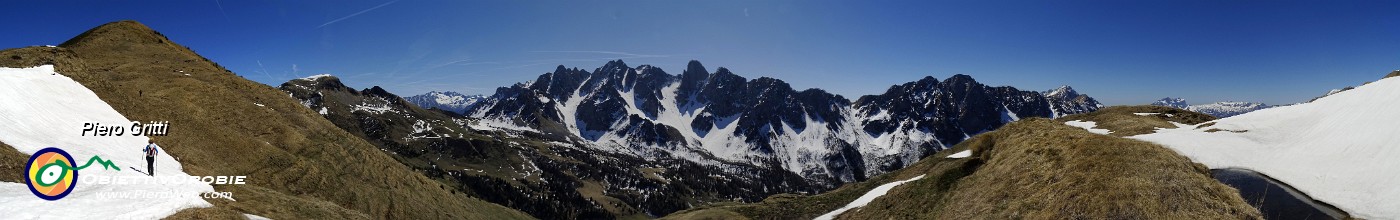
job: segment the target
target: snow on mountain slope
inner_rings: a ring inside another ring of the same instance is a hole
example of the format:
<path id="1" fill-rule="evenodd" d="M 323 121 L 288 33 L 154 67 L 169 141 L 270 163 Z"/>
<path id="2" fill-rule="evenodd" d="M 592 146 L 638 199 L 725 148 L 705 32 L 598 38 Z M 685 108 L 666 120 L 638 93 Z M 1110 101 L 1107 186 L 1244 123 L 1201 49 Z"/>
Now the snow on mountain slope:
<path id="1" fill-rule="evenodd" d="M 0 140 L 27 155 L 48 147 L 57 147 L 68 152 L 79 165 L 95 155 L 115 163 L 123 170 L 106 170 L 99 165 L 93 165 L 80 171 L 72 192 L 65 197 L 55 201 L 41 199 L 32 194 L 25 183 L 0 182 L 0 214 L 4 213 L 0 218 L 30 219 L 34 218 L 75 219 L 95 218 L 112 219 L 153 219 L 166 217 L 186 208 L 209 207 L 213 205 L 196 196 L 203 192 L 212 192 L 213 188 L 206 184 L 135 184 L 115 185 L 93 184 L 86 182 L 104 177 L 149 178 L 128 167 L 146 167 L 141 150 L 148 140 L 143 136 L 122 135 L 118 136 L 80 136 L 85 123 L 99 123 L 106 126 L 130 127 L 132 122 L 115 110 L 90 90 L 68 77 L 56 73 L 51 65 L 29 68 L 0 68 Z M 182 169 L 178 161 L 162 151 L 156 162 L 156 176 L 169 177 L 189 177 Z M 179 198 L 114 198 L 108 193 L 158 193 L 173 192 L 185 195 Z"/>
<path id="2" fill-rule="evenodd" d="M 1162 130 L 1157 133 L 1135 136 L 1134 138 L 1164 145 L 1212 168 L 1245 168 L 1263 173 L 1288 184 L 1321 201 L 1337 206 L 1357 218 L 1376 219 L 1391 219 L 1400 218 L 1400 183 L 1400 134 L 1400 117 L 1396 117 L 1396 109 L 1400 109 L 1400 78 L 1387 78 L 1348 91 L 1321 98 L 1309 103 L 1265 109 L 1215 121 L 1213 125 L 1201 128 L 1188 127 Z"/>
<path id="3" fill-rule="evenodd" d="M 866 205 L 878 198 L 886 194 L 890 190 L 897 186 L 924 178 L 926 175 L 920 175 L 910 179 L 892 182 L 881 185 L 875 188 L 848 204 L 838 209 L 820 216 L 814 219 L 821 220 L 828 220 L 832 219 L 848 210 L 861 207 Z"/>
<path id="4" fill-rule="evenodd" d="M 992 130 L 1008 122 L 1031 117 L 1052 117 L 1094 111 L 1103 105 L 1067 86 L 1046 92 L 1024 91 L 1008 86 L 993 87 L 978 82 L 970 76 L 958 74 L 941 81 L 930 76 L 916 81 L 892 86 L 883 94 L 864 96 L 855 101 L 817 89 L 796 90 L 782 80 L 765 77 L 750 80 L 721 67 L 712 72 L 696 61 L 689 62 L 681 74 L 673 75 L 650 65 L 631 67 L 618 59 L 591 71 L 561 66 L 529 82 L 501 88 L 468 110 L 465 115 L 479 120 L 470 126 L 479 129 L 528 130 L 546 134 L 572 134 L 557 141 L 585 143 L 597 149 L 640 156 L 650 159 L 673 156 L 705 164 L 738 163 L 778 167 L 809 178 L 842 182 L 859 181 L 869 176 L 900 168 L 976 134 Z"/>

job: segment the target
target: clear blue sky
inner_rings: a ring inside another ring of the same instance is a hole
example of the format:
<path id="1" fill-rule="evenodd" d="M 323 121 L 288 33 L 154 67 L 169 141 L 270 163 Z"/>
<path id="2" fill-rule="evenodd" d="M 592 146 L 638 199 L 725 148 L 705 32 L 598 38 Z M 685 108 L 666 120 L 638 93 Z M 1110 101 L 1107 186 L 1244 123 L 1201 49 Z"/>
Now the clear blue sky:
<path id="1" fill-rule="evenodd" d="M 716 1 L 694 2 L 668 1 L 235 1 L 193 0 L 140 3 L 132 1 L 33 1 L 5 3 L 8 12 L 0 15 L 6 34 L 0 34 L 0 48 L 59 43 L 105 21 L 136 19 L 245 77 L 274 86 L 293 78 L 324 73 L 335 74 L 357 89 L 377 85 L 406 96 L 438 89 L 474 94 L 490 94 L 497 87 L 530 80 L 560 64 L 592 70 L 610 59 L 623 59 L 630 65 L 652 64 L 678 75 L 688 60 L 699 60 L 712 70 L 722 66 L 750 78 L 766 76 L 783 79 L 798 89 L 816 87 L 851 98 L 883 92 L 888 86 L 916 80 L 929 74 L 942 80 L 953 74 L 967 74 L 990 85 L 1008 85 L 1029 90 L 1045 90 L 1067 84 L 1108 104 L 1143 104 L 1165 96 L 1184 97 L 1194 104 L 1230 100 L 1288 103 L 1305 101 L 1332 89 L 1372 81 L 1400 66 L 1400 3 L 1381 1 L 1035 1 Z"/>

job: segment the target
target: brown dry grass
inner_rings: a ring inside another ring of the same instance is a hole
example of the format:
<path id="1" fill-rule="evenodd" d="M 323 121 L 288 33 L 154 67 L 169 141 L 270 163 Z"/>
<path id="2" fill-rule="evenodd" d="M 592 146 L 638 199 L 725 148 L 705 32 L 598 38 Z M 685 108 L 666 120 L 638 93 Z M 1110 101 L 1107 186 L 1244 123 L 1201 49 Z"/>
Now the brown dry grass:
<path id="1" fill-rule="evenodd" d="M 890 182 L 908 179 L 921 175 L 928 174 L 925 179 L 936 179 L 945 185 L 966 175 L 974 165 L 968 160 L 948 159 L 944 157 L 948 155 L 966 148 L 962 147 L 956 147 L 950 150 L 934 154 L 919 162 L 891 173 L 877 176 L 863 182 L 849 183 L 829 192 L 809 196 L 789 194 L 782 194 L 771 196 L 760 203 L 734 203 L 714 204 L 671 214 L 662 219 L 704 219 L 710 216 L 725 216 L 731 213 L 754 219 L 810 219 L 845 205 L 877 186 Z"/>
<path id="2" fill-rule="evenodd" d="M 163 219 L 198 219 L 202 220 L 213 219 L 236 220 L 243 220 L 247 219 L 242 213 L 224 208 L 194 208 L 192 209 L 187 209 L 173 215 L 169 216 Z"/>
<path id="3" fill-rule="evenodd" d="M 1096 122 L 1095 128 L 1107 129 L 1113 132 L 1108 135 L 1121 137 L 1152 133 L 1158 128 L 1177 128 L 1171 122 L 1187 124 L 1198 124 L 1203 122 L 1215 120 L 1216 117 L 1191 111 L 1161 106 L 1139 105 L 1141 106 L 1113 106 L 1089 113 L 1077 114 L 1059 118 L 1054 120 L 1061 122 L 1078 120 Z M 1158 114 L 1141 116 L 1133 113 L 1156 113 Z"/>
<path id="4" fill-rule="evenodd" d="M 702 209 L 693 211 L 673 214 L 661 219 L 679 219 L 702 220 L 746 220 L 750 218 L 735 212 L 723 209 Z"/>
<path id="5" fill-rule="evenodd" d="M 1207 168 L 1158 145 L 1136 140 L 1099 135 L 1046 119 L 1032 119 L 1011 124 L 991 133 L 981 135 L 968 142 L 968 147 L 974 150 L 976 159 L 985 162 L 977 171 L 959 181 L 943 195 L 938 195 L 940 191 L 924 182 L 894 189 L 887 196 L 843 217 L 854 219 L 915 218 L 960 219 L 980 218 L 1003 219 L 1260 219 L 1260 214 L 1241 199 L 1235 190 L 1212 179 Z M 911 210 L 929 210 L 922 203 L 909 201 L 938 202 L 937 212 L 907 212 Z"/>
<path id="6" fill-rule="evenodd" d="M 1212 179 L 1207 168 L 1158 145 L 1135 140 L 1095 134 L 1051 120 L 1037 118 L 1014 122 L 995 131 L 976 136 L 947 151 L 926 158 L 908 168 L 877 177 L 867 182 L 851 184 L 828 193 L 807 197 L 771 198 L 763 203 L 718 205 L 674 214 L 670 218 L 685 219 L 692 216 L 708 216 L 693 213 L 731 212 L 758 219 L 790 219 L 815 217 L 851 201 L 875 186 L 927 174 L 923 179 L 903 184 L 865 206 L 842 214 L 839 219 L 1261 219 L 1259 212 L 1244 202 L 1235 190 Z M 962 159 L 949 159 L 943 157 L 963 149 L 973 149 L 974 156 Z"/>
<path id="7" fill-rule="evenodd" d="M 29 156 L 17 151 L 12 147 L 4 143 L 0 143 L 0 182 L 12 182 L 21 183 L 25 181 L 23 176 L 25 172 L 25 164 L 28 160 Z"/>
<path id="8" fill-rule="evenodd" d="M 119 112 L 133 120 L 165 120 L 171 122 L 170 136 L 153 138 L 184 165 L 186 172 L 195 175 L 248 175 L 248 185 L 216 186 L 216 190 L 233 192 L 237 202 L 211 200 L 219 210 L 191 209 L 174 217 L 232 217 L 227 213 L 249 213 L 277 219 L 356 219 L 379 218 L 408 219 L 528 219 L 527 214 L 454 193 L 441 184 L 413 171 L 381 152 L 374 146 L 340 129 L 277 89 L 242 78 L 134 21 L 112 22 L 86 32 L 56 48 L 25 48 L 0 51 L 0 66 L 34 66 L 47 62 L 55 64 L 57 70 L 86 86 Z"/>

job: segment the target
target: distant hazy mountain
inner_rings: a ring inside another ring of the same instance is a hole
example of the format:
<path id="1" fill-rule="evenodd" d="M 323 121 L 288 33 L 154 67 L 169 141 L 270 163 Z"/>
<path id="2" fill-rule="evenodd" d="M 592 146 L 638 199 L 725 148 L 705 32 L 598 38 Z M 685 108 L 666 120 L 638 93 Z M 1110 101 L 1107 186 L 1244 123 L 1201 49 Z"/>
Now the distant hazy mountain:
<path id="1" fill-rule="evenodd" d="M 1189 106 L 1184 98 L 1171 98 L 1169 97 L 1167 98 L 1160 99 L 1150 104 L 1156 106 L 1164 106 L 1177 108 L 1182 109 L 1187 109 Z"/>
<path id="2" fill-rule="evenodd" d="M 1172 98 L 1168 97 L 1155 101 L 1150 105 L 1173 107 L 1202 113 L 1221 118 L 1242 114 L 1257 110 L 1275 107 L 1274 105 L 1270 105 L 1254 102 L 1242 102 L 1230 101 L 1220 102 L 1198 105 L 1187 105 L 1186 100 L 1182 98 Z"/>
<path id="3" fill-rule="evenodd" d="M 891 87 L 883 94 L 864 96 L 855 101 L 817 89 L 796 90 L 782 80 L 764 77 L 750 80 L 722 68 L 711 72 L 698 62 L 692 60 L 681 74 L 673 75 L 650 65 L 631 67 L 619 60 L 590 71 L 560 66 L 532 81 L 502 88 L 467 111 L 467 116 L 480 119 L 475 128 L 529 130 L 550 138 L 588 143 L 599 149 L 651 158 L 668 155 L 708 164 L 751 164 L 785 169 L 826 185 L 861 180 L 869 176 L 900 168 L 976 134 L 995 129 L 1008 122 L 1028 117 L 1048 117 L 1095 111 L 1101 104 L 1066 87 L 1044 93 L 983 85 L 966 75 L 955 75 L 942 81 L 931 77 Z"/>
<path id="4" fill-rule="evenodd" d="M 485 97 L 481 95 L 464 95 L 456 92 L 448 91 L 442 92 L 432 91 L 427 93 L 408 97 L 405 97 L 406 100 L 419 106 L 425 109 L 436 108 L 461 114 L 465 112 L 465 110 L 469 108 Z"/>

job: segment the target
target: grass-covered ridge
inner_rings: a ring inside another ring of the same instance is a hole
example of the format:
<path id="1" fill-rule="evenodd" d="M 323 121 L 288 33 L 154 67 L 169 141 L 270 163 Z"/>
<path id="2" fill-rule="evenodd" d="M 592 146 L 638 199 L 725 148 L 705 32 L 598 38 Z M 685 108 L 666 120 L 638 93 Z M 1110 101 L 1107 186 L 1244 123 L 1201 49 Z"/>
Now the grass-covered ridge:
<path id="1" fill-rule="evenodd" d="M 1094 112 L 1065 116 L 1054 120 L 1059 122 L 1076 121 L 1091 121 L 1096 123 L 1095 128 L 1113 131 L 1109 135 L 1121 137 L 1152 133 L 1161 128 L 1177 128 L 1178 126 L 1172 123 L 1193 125 L 1218 119 L 1213 116 L 1186 110 L 1162 106 L 1140 105 L 1138 106 L 1115 106 L 1104 108 Z"/>
<path id="2" fill-rule="evenodd" d="M 232 192 L 236 201 L 208 199 L 216 207 L 184 210 L 170 218 L 213 219 L 236 219 L 247 213 L 278 219 L 528 219 L 524 213 L 457 193 L 399 163 L 369 143 L 342 130 L 276 88 L 245 79 L 198 55 L 194 51 L 174 43 L 161 34 L 135 21 L 120 21 L 106 24 L 88 31 L 56 47 L 30 47 L 0 51 L 0 66 L 23 67 L 53 64 L 56 70 L 87 87 L 116 110 L 132 120 L 162 120 L 171 122 L 170 136 L 153 137 L 167 153 L 178 158 L 188 174 L 195 175 L 247 175 L 247 185 L 217 185 L 215 190 Z"/>
<path id="3" fill-rule="evenodd" d="M 865 206 L 842 213 L 837 219 L 967 219 L 971 218 L 1008 219 L 1028 218 L 1037 219 L 1260 219 L 1260 213 L 1241 199 L 1233 189 L 1210 178 L 1209 170 L 1166 148 L 1146 142 L 1092 133 L 1052 120 L 1035 118 L 1011 123 L 995 131 L 976 136 L 947 151 L 929 157 L 907 168 L 860 183 L 849 184 L 832 192 L 811 196 L 775 196 L 762 203 L 748 204 L 724 204 L 676 213 L 671 218 L 696 219 L 737 215 L 758 219 L 780 219 L 811 218 L 842 206 L 880 184 L 926 175 L 923 179 L 903 184 Z M 964 149 L 973 149 L 973 157 L 952 160 L 944 156 Z"/>

